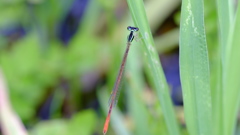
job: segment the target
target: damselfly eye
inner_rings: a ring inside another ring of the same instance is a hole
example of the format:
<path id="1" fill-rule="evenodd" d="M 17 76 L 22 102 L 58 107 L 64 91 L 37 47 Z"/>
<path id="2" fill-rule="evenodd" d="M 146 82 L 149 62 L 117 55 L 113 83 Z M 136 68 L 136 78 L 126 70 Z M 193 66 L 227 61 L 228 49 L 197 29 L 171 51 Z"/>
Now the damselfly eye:
<path id="1" fill-rule="evenodd" d="M 134 29 L 133 29 L 135 32 L 139 30 L 139 28 L 138 27 L 134 27 Z"/>
<path id="2" fill-rule="evenodd" d="M 135 31 L 135 32 L 139 30 L 139 28 L 137 27 L 133 27 L 129 26 L 126 28 L 130 31 Z"/>
<path id="3" fill-rule="evenodd" d="M 132 31 L 132 27 L 130 25 L 129 27 L 128 25 L 127 30 Z"/>

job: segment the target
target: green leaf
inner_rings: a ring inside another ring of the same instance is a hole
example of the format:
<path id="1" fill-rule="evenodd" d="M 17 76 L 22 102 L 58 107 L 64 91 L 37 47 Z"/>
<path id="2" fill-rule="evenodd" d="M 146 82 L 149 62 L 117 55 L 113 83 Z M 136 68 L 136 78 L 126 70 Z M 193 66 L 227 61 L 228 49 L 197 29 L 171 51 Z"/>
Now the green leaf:
<path id="1" fill-rule="evenodd" d="M 225 48 L 229 47 L 227 45 L 228 41 L 228 37 L 230 29 L 230 24 L 232 24 L 233 20 L 233 15 L 231 11 L 232 10 L 230 6 L 231 4 L 230 5 L 230 0 L 217 0 L 217 4 L 218 14 L 219 17 L 218 17 L 220 29 L 219 31 L 221 44 L 222 49 L 223 65 L 225 65 L 225 60 L 226 54 L 225 54 L 227 49 Z"/>
<path id="2" fill-rule="evenodd" d="M 62 135 L 66 135 L 68 134 L 67 123 L 65 120 L 60 120 L 60 119 L 58 120 L 44 121 L 39 123 L 30 131 L 30 135 L 57 135 L 61 134 Z"/>
<path id="3" fill-rule="evenodd" d="M 182 87 L 183 93 L 185 117 L 188 129 L 190 134 L 195 135 L 212 135 L 212 104 L 211 99 L 209 67 L 208 54 L 205 33 L 203 7 L 203 0 L 183 0 L 182 5 L 181 19 L 180 28 L 180 70 Z"/>
<path id="4" fill-rule="evenodd" d="M 218 49 L 217 65 L 211 73 L 212 73 L 216 72 L 215 76 L 211 77 L 215 77 L 215 81 L 214 85 L 212 82 L 213 87 L 212 91 L 213 106 L 213 110 L 214 130 L 214 134 L 215 134 L 219 135 L 224 134 L 224 118 L 223 111 L 224 113 L 223 101 L 224 93 L 223 89 L 224 79 L 226 79 L 225 75 L 226 71 L 226 60 L 227 62 L 226 56 L 226 52 L 230 46 L 227 45 L 229 37 L 230 27 L 233 21 L 233 13 L 230 5 L 231 5 L 229 0 L 217 0 L 217 10 L 218 18 L 219 32 L 218 30 L 219 38 L 219 43 L 220 43 L 217 49 Z"/>
<path id="5" fill-rule="evenodd" d="M 158 54 L 154 46 L 154 43 L 152 35 L 149 26 L 144 7 L 143 1 L 137 0 L 128 0 L 127 2 L 135 24 L 139 29 L 140 34 L 143 38 L 144 46 L 143 44 L 144 53 L 147 58 L 147 65 L 149 65 L 151 70 L 150 71 L 150 72 L 153 77 L 153 84 L 155 89 L 156 89 L 158 97 L 159 98 L 163 113 L 166 123 L 168 131 L 170 135 L 179 135 L 179 129 L 175 115 L 172 102 L 169 94 L 169 90 L 160 62 Z"/>
<path id="6" fill-rule="evenodd" d="M 240 9 L 238 8 L 236 17 L 236 21 L 232 28 L 232 30 L 230 33 L 229 40 L 228 49 L 226 53 L 226 75 L 224 79 L 225 80 L 224 87 L 225 96 L 224 99 L 224 126 L 224 135 L 230 135 L 234 134 L 234 130 L 236 125 L 237 116 L 238 108 L 239 110 L 240 97 L 240 93 L 239 88 L 240 90 L 240 84 L 239 82 L 240 78 L 239 73 L 240 75 L 240 60 L 239 62 L 240 55 L 239 51 L 240 49 L 240 45 L 239 47 L 240 40 L 239 36 L 240 32 Z M 240 4 L 239 2 L 238 6 L 239 8 Z"/>
<path id="7" fill-rule="evenodd" d="M 39 122 L 30 132 L 30 135 L 92 135 L 94 131 L 95 126 L 97 117 L 96 116 L 95 112 L 92 110 L 85 110 L 87 111 L 82 111 L 74 115 L 70 120 L 71 121 L 60 119 L 59 119 L 44 121 Z"/>
<path id="8" fill-rule="evenodd" d="M 134 42 L 131 46 L 131 51 L 130 49 L 126 67 L 127 68 L 125 71 L 127 79 L 129 86 L 126 91 L 127 92 L 129 109 L 130 114 L 133 119 L 135 127 L 135 134 L 140 135 L 149 135 L 151 127 L 149 122 L 149 118 L 151 114 L 149 110 L 147 109 L 146 104 L 143 99 L 143 95 L 145 86 L 142 69 L 141 68 L 140 63 L 141 59 L 139 59 L 139 53 L 141 52 L 139 46 L 135 45 L 138 43 Z M 144 95 L 144 99 L 148 96 Z"/>
<path id="9" fill-rule="evenodd" d="M 72 117 L 68 126 L 70 127 L 68 128 L 69 134 L 74 135 L 90 135 L 94 134 L 94 129 L 96 124 L 96 120 L 97 118 L 95 112 L 92 110 L 85 110 L 87 111 L 82 111 L 77 114 L 76 114 Z"/>

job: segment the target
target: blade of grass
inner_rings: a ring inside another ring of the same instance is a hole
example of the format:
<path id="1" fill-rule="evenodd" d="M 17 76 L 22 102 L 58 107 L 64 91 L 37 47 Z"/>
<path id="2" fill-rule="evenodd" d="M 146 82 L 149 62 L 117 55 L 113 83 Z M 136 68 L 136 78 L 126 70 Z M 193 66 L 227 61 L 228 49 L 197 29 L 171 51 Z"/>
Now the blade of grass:
<path id="1" fill-rule="evenodd" d="M 193 135 L 212 135 L 212 109 L 210 85 L 209 65 L 207 47 L 206 39 L 205 34 L 204 20 L 203 7 L 203 0 L 183 0 L 182 2 L 180 30 L 180 71 L 182 88 L 183 92 L 184 106 L 185 118 L 187 125 L 189 133 Z"/>
<path id="2" fill-rule="evenodd" d="M 150 129 L 148 121 L 148 116 L 149 118 L 150 113 L 147 109 L 143 99 L 142 97 L 143 93 L 144 89 L 143 91 L 145 85 L 143 77 L 143 73 L 141 69 L 140 63 L 141 59 L 139 59 L 139 53 L 141 52 L 138 45 L 134 44 L 136 43 L 135 41 L 131 47 L 132 48 L 129 54 L 128 60 L 127 63 L 127 70 L 125 70 L 125 71 L 127 78 L 129 86 L 127 91 L 126 91 L 129 98 L 128 99 L 129 111 L 133 119 L 135 124 L 135 134 L 140 135 L 149 135 L 150 133 Z"/>
<path id="3" fill-rule="evenodd" d="M 147 59 L 147 63 L 150 67 L 151 69 L 151 73 L 154 79 L 154 86 L 157 92 L 158 98 L 159 98 L 163 113 L 165 119 L 169 134 L 172 135 L 179 135 L 179 129 L 174 111 L 172 102 L 169 94 L 169 90 L 160 62 L 158 54 L 154 46 L 154 43 L 147 19 L 146 14 L 144 7 L 143 1 L 137 0 L 128 0 L 127 2 L 135 24 L 140 30 L 140 34 L 143 38 L 144 45 L 143 46 L 145 56 L 146 55 Z"/>
<path id="4" fill-rule="evenodd" d="M 233 20 L 233 15 L 231 11 L 232 11 L 230 4 L 230 1 L 232 0 L 217 0 L 217 7 L 219 22 L 220 31 L 219 32 L 221 45 L 222 49 L 220 50 L 222 50 L 223 66 L 226 65 L 225 62 L 227 60 L 225 60 L 227 47 L 229 31 L 230 29 L 230 25 L 232 24 Z"/>
<path id="5" fill-rule="evenodd" d="M 232 24 L 233 19 L 233 15 L 231 11 L 230 0 L 217 0 L 217 11 L 218 15 L 219 33 L 220 45 L 218 49 L 219 49 L 219 55 L 218 65 L 219 65 L 216 70 L 217 72 L 216 83 L 214 84 L 216 89 L 213 89 L 213 110 L 214 130 L 214 134 L 215 134 L 219 135 L 224 134 L 224 115 L 223 96 L 224 98 L 223 91 L 223 85 L 225 81 L 223 79 L 225 78 L 226 64 L 226 56 L 227 46 L 230 29 L 230 24 Z"/>
<path id="6" fill-rule="evenodd" d="M 224 124 L 225 131 L 224 129 L 225 134 L 223 135 L 232 135 L 234 134 L 234 130 L 236 126 L 237 117 L 237 113 L 239 108 L 240 98 L 240 93 L 239 88 L 240 90 L 240 84 L 239 82 L 240 78 L 239 73 L 240 75 L 240 60 L 239 62 L 240 54 L 239 52 L 240 48 L 239 44 L 240 42 L 240 37 L 239 39 L 240 31 L 240 8 L 239 10 L 240 3 L 238 3 L 238 8 L 236 18 L 236 20 L 232 28 L 229 36 L 229 40 L 228 49 L 226 53 L 226 75 L 224 79 L 225 80 L 224 87 L 225 96 L 224 99 Z"/>

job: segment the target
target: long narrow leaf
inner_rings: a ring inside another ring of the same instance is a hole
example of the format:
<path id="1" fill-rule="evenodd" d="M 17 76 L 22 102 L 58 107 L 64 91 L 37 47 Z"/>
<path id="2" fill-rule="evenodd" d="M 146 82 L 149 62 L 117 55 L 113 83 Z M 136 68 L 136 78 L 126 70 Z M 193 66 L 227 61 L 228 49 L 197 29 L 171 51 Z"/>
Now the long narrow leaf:
<path id="1" fill-rule="evenodd" d="M 184 107 L 185 116 L 188 129 L 191 135 L 212 135 L 212 107 L 210 90 L 209 69 L 209 65 L 207 47 L 206 39 L 205 34 L 204 20 L 203 7 L 203 0 L 183 0 L 182 2 L 180 32 L 180 70 L 182 87 L 183 91 Z"/>
<path id="2" fill-rule="evenodd" d="M 226 67 L 226 53 L 227 49 L 228 37 L 229 39 L 230 26 L 232 23 L 233 19 L 233 15 L 231 11 L 230 0 L 217 0 L 217 4 L 219 31 L 219 38 L 220 44 L 218 48 L 220 53 L 219 52 L 218 59 L 218 67 L 216 67 L 215 71 L 217 72 L 216 83 L 211 85 L 215 85 L 214 89 L 212 90 L 213 96 L 212 94 L 213 104 L 213 110 L 214 130 L 214 134 L 221 135 L 225 134 L 224 133 L 224 108 L 223 103 L 224 91 L 223 87 L 225 75 Z"/>
<path id="3" fill-rule="evenodd" d="M 239 47 L 240 39 L 239 37 L 240 33 L 240 9 L 238 8 L 236 18 L 235 27 L 234 24 L 232 28 L 233 32 L 229 34 L 231 35 L 228 37 L 230 38 L 229 43 L 229 48 L 227 51 L 227 55 L 226 59 L 229 61 L 226 61 L 226 75 L 224 89 L 225 94 L 224 103 L 224 118 L 225 127 L 224 125 L 225 131 L 224 129 L 225 134 L 223 135 L 233 135 L 236 123 L 237 114 L 239 106 L 240 100 L 240 82 L 239 84 L 240 76 L 240 60 L 239 62 L 240 55 L 239 50 L 240 52 L 240 45 Z M 239 2 L 238 6 L 239 8 L 240 4 Z"/>
<path id="4" fill-rule="evenodd" d="M 127 92 L 128 97 L 129 95 L 128 101 L 129 107 L 129 111 L 134 121 L 135 129 L 135 134 L 140 135 L 146 135 L 150 134 L 150 129 L 149 124 L 147 121 L 150 114 L 149 110 L 148 112 L 147 109 L 147 108 L 141 97 L 145 84 L 144 86 L 144 81 L 142 71 L 139 65 L 140 63 L 138 62 L 140 62 L 138 58 L 140 51 L 139 47 L 138 45 L 133 43 L 132 48 L 132 50 L 130 51 L 127 63 L 127 67 L 126 74 L 128 76 L 127 78 L 129 86 Z"/>
<path id="5" fill-rule="evenodd" d="M 232 24 L 233 18 L 233 16 L 231 10 L 232 10 L 230 4 L 230 0 L 219 0 L 217 1 L 218 17 L 220 30 L 219 30 L 221 46 L 222 46 L 222 51 L 223 65 L 227 65 L 225 63 L 226 59 L 225 61 L 227 47 L 229 31 L 230 29 L 230 24 Z"/>
<path id="6" fill-rule="evenodd" d="M 170 135 L 179 135 L 179 128 L 176 119 L 173 107 L 169 93 L 169 91 L 165 76 L 164 75 L 160 62 L 158 54 L 154 46 L 154 43 L 147 19 L 144 7 L 143 1 L 139 0 L 128 0 L 128 4 L 135 24 L 140 30 L 140 34 L 143 38 L 144 46 L 143 44 L 144 50 L 144 52 L 146 56 L 148 61 L 147 62 L 150 67 L 152 75 L 154 79 L 154 86 L 157 92 L 165 119 L 168 130 Z"/>

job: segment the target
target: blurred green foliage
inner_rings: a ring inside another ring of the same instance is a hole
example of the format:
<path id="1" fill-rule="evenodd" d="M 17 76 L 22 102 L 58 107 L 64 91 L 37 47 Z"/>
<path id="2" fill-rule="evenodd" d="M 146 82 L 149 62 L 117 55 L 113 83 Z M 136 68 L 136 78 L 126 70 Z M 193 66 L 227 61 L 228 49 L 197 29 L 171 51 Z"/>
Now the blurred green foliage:
<path id="1" fill-rule="evenodd" d="M 53 95 L 53 102 L 49 103 L 51 107 L 49 116 L 58 118 L 63 117 L 62 111 L 63 105 L 66 99 L 66 92 L 61 85 L 67 80 L 67 91 L 70 91 L 70 102 L 66 105 L 71 105 L 73 109 L 70 111 L 78 111 L 84 104 L 77 101 L 81 101 L 81 94 L 80 89 L 82 88 L 81 77 L 84 73 L 93 70 L 99 64 L 98 59 L 100 54 L 97 39 L 91 37 L 87 37 L 80 33 L 75 35 L 67 46 L 60 42 L 57 36 L 57 27 L 67 14 L 72 3 L 72 1 L 59 1 L 55 0 L 47 1 L 28 1 L 23 0 L 19 1 L 0 1 L 0 29 L 3 35 L 1 35 L 0 50 L 0 65 L 4 72 L 8 84 L 11 102 L 14 109 L 23 121 L 28 127 L 32 127 L 32 124 L 37 122 L 38 118 L 36 117 L 49 96 Z M 93 134 L 96 121 L 96 112 L 92 111 L 81 111 L 78 115 L 74 115 L 69 122 L 62 120 L 58 122 L 41 123 L 34 128 L 33 134 L 58 134 L 57 129 L 60 128 L 66 129 L 66 134 Z M 23 26 L 24 30 L 26 31 L 23 36 L 12 39 L 12 37 L 4 36 L 4 32 L 19 26 Z M 48 129 L 49 124 L 55 128 Z"/>
<path id="2" fill-rule="evenodd" d="M 82 135 L 86 135 L 93 134 L 94 129 L 97 122 L 97 118 L 95 112 L 92 110 L 86 110 L 76 114 L 70 120 L 56 119 L 57 120 L 44 121 L 39 123 L 30 131 L 30 135 L 43 135 L 41 134 L 48 135 L 77 135 L 81 134 Z"/>

